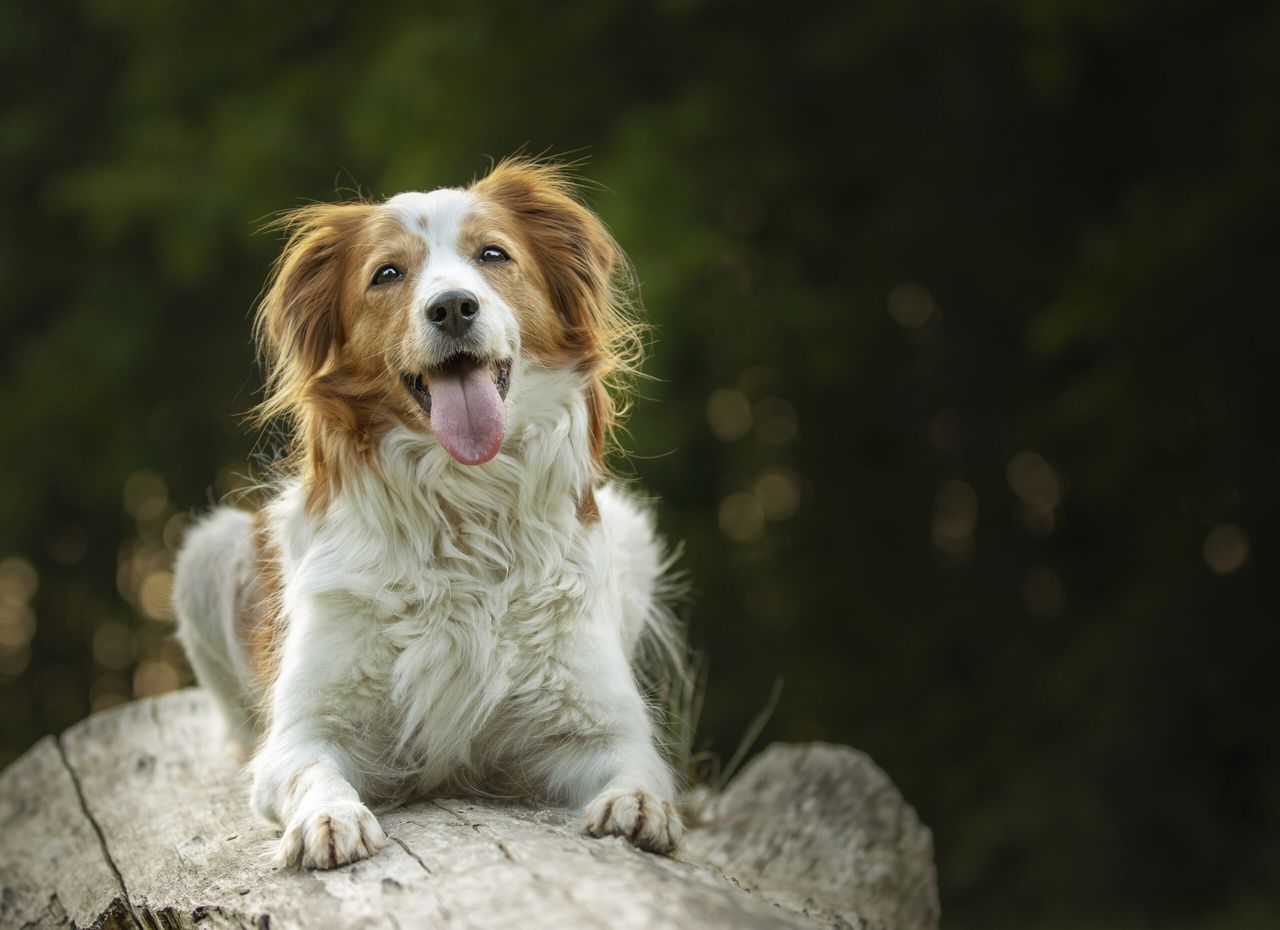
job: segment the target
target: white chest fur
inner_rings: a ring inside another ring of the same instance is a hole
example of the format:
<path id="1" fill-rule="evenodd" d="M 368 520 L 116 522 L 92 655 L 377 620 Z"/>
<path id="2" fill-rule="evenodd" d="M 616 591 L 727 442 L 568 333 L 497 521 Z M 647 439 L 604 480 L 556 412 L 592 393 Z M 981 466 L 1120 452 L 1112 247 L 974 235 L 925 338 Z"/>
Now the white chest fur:
<path id="1" fill-rule="evenodd" d="M 480 470 L 459 465 L 412 433 L 393 433 L 382 442 L 380 468 L 344 489 L 320 518 L 307 514 L 300 487 L 287 487 L 269 509 L 283 561 L 284 613 L 290 619 L 272 714 L 321 714 L 373 793 L 387 796 L 456 783 L 473 790 L 520 790 L 520 768 L 538 742 L 588 736 L 600 725 L 570 668 L 627 662 L 641 622 L 625 618 L 611 538 L 613 520 L 582 521 L 575 502 L 589 487 L 585 471 L 586 415 L 580 404 L 531 404 L 528 395 L 567 387 L 545 378 L 526 387 L 524 424 L 514 424 L 512 448 Z M 606 512 L 614 513 L 623 499 L 605 490 Z M 294 680 L 309 692 L 296 700 L 286 690 Z"/>

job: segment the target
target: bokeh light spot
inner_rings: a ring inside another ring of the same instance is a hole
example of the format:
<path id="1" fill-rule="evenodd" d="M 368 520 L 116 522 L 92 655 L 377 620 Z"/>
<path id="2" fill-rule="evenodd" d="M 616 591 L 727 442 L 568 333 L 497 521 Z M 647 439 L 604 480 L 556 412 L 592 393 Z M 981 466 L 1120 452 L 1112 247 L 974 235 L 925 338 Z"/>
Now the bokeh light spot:
<path id="1" fill-rule="evenodd" d="M 160 517 L 164 512 L 168 503 L 168 491 L 164 481 L 156 473 L 146 470 L 139 470 L 130 475 L 124 484 L 123 495 L 123 504 L 126 511 L 139 522 L 146 522 Z"/>
<path id="2" fill-rule="evenodd" d="M 13 653 L 26 646 L 34 636 L 36 625 L 35 612 L 26 604 L 0 603 L 0 653 Z"/>
<path id="3" fill-rule="evenodd" d="M 900 326 L 910 329 L 916 329 L 927 323 L 934 316 L 935 306 L 932 296 L 926 288 L 914 282 L 905 282 L 894 287 L 888 294 L 887 303 L 889 314 Z"/>
<path id="4" fill-rule="evenodd" d="M 723 533 L 731 539 L 740 542 L 750 542 L 762 538 L 764 527 L 764 514 L 759 503 L 754 495 L 742 492 L 736 492 L 723 499 L 718 512 L 718 522 Z"/>
<path id="5" fill-rule="evenodd" d="M 1203 557 L 1209 568 L 1218 575 L 1225 575 L 1235 572 L 1247 561 L 1250 551 L 1247 535 L 1238 525 L 1227 523 L 1220 523 L 1211 528 L 1205 539 L 1203 546 Z"/>
<path id="6" fill-rule="evenodd" d="M 165 660 L 153 660 L 141 663 L 135 672 L 133 682 L 134 696 L 139 697 L 152 696 L 175 690 L 181 685 L 179 670 Z"/>
<path id="7" fill-rule="evenodd" d="M 35 594 L 39 586 L 39 576 L 33 565 L 27 560 L 19 556 L 10 556 L 0 561 L 0 603 L 23 604 L 29 601 Z"/>
<path id="8" fill-rule="evenodd" d="M 139 605 L 144 615 L 153 620 L 168 620 L 173 619 L 172 599 L 173 575 L 170 571 L 161 570 L 150 573 L 145 577 L 139 590 Z"/>
<path id="9" fill-rule="evenodd" d="M 740 391 L 732 389 L 718 389 L 709 396 L 706 406 L 706 417 L 713 434 L 722 441 L 733 441 L 741 438 L 749 432 L 753 421 L 751 407 L 746 395 Z"/>
<path id="10" fill-rule="evenodd" d="M 1011 458 L 1006 467 L 1006 480 L 1018 499 L 1017 518 L 1029 535 L 1036 537 L 1047 537 L 1057 526 L 1057 516 L 1055 510 L 1065 497 L 1065 483 L 1052 466 L 1037 452 L 1026 450 L 1018 453 Z"/>
<path id="11" fill-rule="evenodd" d="M 1063 483 L 1057 473 L 1047 461 L 1037 453 L 1032 451 L 1022 451 L 1011 457 L 1006 469 L 1006 476 L 1009 486 L 1023 502 L 1049 508 L 1055 508 L 1060 504 L 1063 497 Z"/>
<path id="12" fill-rule="evenodd" d="M 771 521 L 783 521 L 794 515 L 799 505 L 801 494 L 799 481 L 789 469 L 774 468 L 766 471 L 759 477 L 755 485 L 754 493 L 764 517 Z"/>
<path id="13" fill-rule="evenodd" d="M 129 667 L 135 659 L 137 647 L 135 634 L 128 626 L 118 620 L 109 620 L 102 623 L 94 634 L 92 646 L 95 661 L 105 669 L 122 670 Z"/>

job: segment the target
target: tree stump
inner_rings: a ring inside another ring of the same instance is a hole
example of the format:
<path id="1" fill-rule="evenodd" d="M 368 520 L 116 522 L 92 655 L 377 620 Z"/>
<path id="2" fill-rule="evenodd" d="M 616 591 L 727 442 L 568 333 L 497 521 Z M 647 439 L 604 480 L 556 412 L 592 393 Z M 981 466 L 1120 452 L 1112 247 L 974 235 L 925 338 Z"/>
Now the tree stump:
<path id="1" fill-rule="evenodd" d="M 871 928 L 932 930 L 940 917 L 930 834 L 885 775 L 862 752 L 827 744 L 773 745 L 747 766 L 722 794 L 706 798 L 676 858 L 638 852 L 618 838 L 597 840 L 577 834 L 571 814 L 526 804 L 459 798 L 424 800 L 378 815 L 392 843 L 371 859 L 325 873 L 278 870 L 269 863 L 278 834 L 250 813 L 245 775 L 218 740 L 215 712 L 203 692 L 187 690 L 96 714 L 56 738 L 46 737 L 0 775 L 0 928 L 391 928 L 722 928 Z"/>

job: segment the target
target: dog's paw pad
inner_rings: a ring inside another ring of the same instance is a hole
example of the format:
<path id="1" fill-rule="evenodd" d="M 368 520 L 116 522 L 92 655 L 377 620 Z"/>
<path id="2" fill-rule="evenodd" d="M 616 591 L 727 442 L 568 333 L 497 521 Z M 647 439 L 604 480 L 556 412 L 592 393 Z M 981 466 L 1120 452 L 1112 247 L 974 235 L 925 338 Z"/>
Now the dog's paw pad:
<path id="1" fill-rule="evenodd" d="M 622 836 L 639 848 L 658 853 L 668 853 L 677 846 L 684 832 L 683 823 L 671 804 L 639 788 L 633 789 L 614 789 L 606 791 L 593 800 L 586 808 L 583 831 L 591 836 L 600 837 L 613 835 Z"/>
<path id="2" fill-rule="evenodd" d="M 364 805 L 357 802 L 345 802 L 299 813 L 285 831 L 280 843 L 278 859 L 281 866 L 320 869 L 335 868 L 369 857 L 387 844 L 387 838 L 376 818 Z"/>

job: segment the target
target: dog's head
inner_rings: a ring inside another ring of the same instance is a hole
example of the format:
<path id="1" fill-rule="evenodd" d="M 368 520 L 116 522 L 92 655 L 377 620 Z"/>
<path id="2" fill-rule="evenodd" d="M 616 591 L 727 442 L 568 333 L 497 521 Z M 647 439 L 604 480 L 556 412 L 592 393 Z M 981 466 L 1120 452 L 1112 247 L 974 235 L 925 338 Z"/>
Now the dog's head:
<path id="1" fill-rule="evenodd" d="M 345 459 L 368 452 L 388 429 L 399 424 L 432 437 L 456 462 L 477 467 L 494 458 L 504 446 L 510 404 L 518 403 L 521 372 L 537 369 L 570 372 L 586 396 L 592 453 L 599 465 L 618 408 L 605 382 L 631 365 L 637 326 L 625 311 L 629 269 L 625 257 L 601 221 L 578 200 L 573 186 L 559 168 L 523 159 L 509 159 L 468 188 L 402 193 L 381 203 L 315 204 L 289 213 L 281 223 L 291 233 L 258 309 L 258 332 L 267 370 L 267 394 L 259 412 L 266 418 L 284 414 L 293 421 L 307 469 L 322 483 L 337 480 Z"/>

